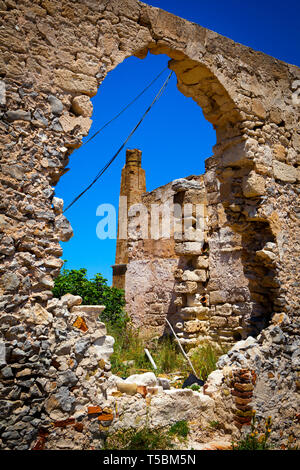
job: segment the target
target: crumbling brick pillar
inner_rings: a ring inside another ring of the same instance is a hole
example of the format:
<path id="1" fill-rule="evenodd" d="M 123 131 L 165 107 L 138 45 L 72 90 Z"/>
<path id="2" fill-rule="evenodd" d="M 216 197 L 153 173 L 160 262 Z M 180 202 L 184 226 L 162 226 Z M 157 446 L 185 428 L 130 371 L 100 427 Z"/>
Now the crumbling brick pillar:
<path id="1" fill-rule="evenodd" d="M 121 178 L 119 212 L 119 220 L 115 264 L 113 267 L 113 286 L 119 288 L 124 289 L 125 285 L 125 280 L 126 266 L 128 262 L 128 241 L 125 233 L 120 233 L 122 223 L 126 231 L 128 210 L 132 205 L 140 203 L 142 194 L 146 192 L 146 188 L 145 171 L 141 168 L 142 152 L 137 149 L 127 149 L 126 154 L 126 163 L 122 170 Z M 127 198 L 127 200 L 120 198 Z"/>

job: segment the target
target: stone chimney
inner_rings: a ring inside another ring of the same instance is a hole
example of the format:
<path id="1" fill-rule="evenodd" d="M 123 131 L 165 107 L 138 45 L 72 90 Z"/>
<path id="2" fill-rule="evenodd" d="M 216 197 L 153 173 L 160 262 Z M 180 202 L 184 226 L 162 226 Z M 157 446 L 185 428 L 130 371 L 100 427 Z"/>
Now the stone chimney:
<path id="1" fill-rule="evenodd" d="M 127 213 L 130 206 L 142 202 L 142 194 L 146 192 L 146 188 L 145 171 L 141 168 L 142 156 L 142 152 L 137 149 L 126 149 L 126 162 L 121 174 L 120 196 L 127 196 Z M 121 200 L 120 198 L 119 209 L 119 218 L 115 265 L 111 267 L 113 268 L 113 287 L 124 289 L 125 287 L 125 276 L 128 260 L 128 240 L 120 237 L 120 214 L 125 212 L 121 208 Z"/>

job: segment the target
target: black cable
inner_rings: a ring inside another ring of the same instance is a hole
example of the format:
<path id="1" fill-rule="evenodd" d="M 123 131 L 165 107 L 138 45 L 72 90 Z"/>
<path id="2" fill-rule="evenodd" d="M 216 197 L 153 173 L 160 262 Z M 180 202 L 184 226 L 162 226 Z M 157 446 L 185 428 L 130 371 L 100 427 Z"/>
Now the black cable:
<path id="1" fill-rule="evenodd" d="M 130 133 L 124 142 L 119 149 L 114 155 L 100 171 L 91 183 L 70 203 L 64 211 L 64 213 L 84 194 L 90 189 L 103 174 L 109 167 L 113 162 L 135 132 L 143 121 L 155 103 L 159 99 L 166 87 L 173 73 L 172 71 L 167 78 L 163 85 L 155 97 L 151 104 L 147 109 L 141 118 L 138 123 Z"/>
<path id="2" fill-rule="evenodd" d="M 85 142 L 81 145 L 81 147 L 85 145 L 91 141 L 93 139 L 105 128 L 115 120 L 121 115 L 133 104 L 153 85 L 168 68 L 168 66 L 167 66 L 156 76 L 148 86 L 120 111 L 115 117 L 110 120 L 105 124 L 95 133 Z"/>

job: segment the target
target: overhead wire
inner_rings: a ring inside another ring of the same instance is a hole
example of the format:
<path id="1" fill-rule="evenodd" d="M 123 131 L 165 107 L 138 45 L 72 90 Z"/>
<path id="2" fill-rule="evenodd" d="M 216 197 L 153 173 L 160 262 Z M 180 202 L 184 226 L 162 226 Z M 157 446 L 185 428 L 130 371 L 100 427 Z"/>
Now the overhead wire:
<path id="1" fill-rule="evenodd" d="M 87 144 L 93 139 L 109 125 L 119 117 L 131 106 L 152 86 L 168 68 L 168 66 L 166 66 L 140 93 L 131 101 L 115 116 L 107 122 L 96 132 L 85 142 L 83 143 L 81 147 Z"/>
<path id="2" fill-rule="evenodd" d="M 164 83 L 156 95 L 154 99 L 150 105 L 146 110 L 135 127 L 132 130 L 129 134 L 126 139 L 118 150 L 113 156 L 99 172 L 90 184 L 77 196 L 74 199 L 66 208 L 64 211 L 64 213 L 80 199 L 97 181 L 104 173 L 114 161 L 141 124 L 154 105 L 159 99 L 164 91 L 174 71 L 171 71 Z M 98 131 L 89 141 L 97 135 L 101 131 Z M 110 121 L 111 123 L 116 117 Z M 117 115 L 122 114 L 123 110 L 122 112 Z M 102 129 L 107 126 L 105 125 Z M 136 101 L 137 97 L 134 101 L 132 102 Z M 142 92 L 139 96 L 143 93 Z"/>

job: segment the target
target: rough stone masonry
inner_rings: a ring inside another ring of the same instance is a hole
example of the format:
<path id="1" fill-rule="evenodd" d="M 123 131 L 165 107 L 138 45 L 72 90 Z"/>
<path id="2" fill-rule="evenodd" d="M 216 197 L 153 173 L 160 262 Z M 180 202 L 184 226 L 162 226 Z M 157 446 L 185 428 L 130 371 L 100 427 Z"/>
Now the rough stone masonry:
<path id="1" fill-rule="evenodd" d="M 217 205 L 229 228 L 239 237 L 244 274 L 248 280 L 248 302 L 255 306 L 251 316 L 278 322 L 265 333 L 262 329 L 253 358 L 246 342 L 241 353 L 229 355 L 232 367 L 243 372 L 232 372 L 235 381 L 253 384 L 251 407 L 258 405 L 261 418 L 271 413 L 278 430 L 275 439 L 277 444 L 289 437 L 299 439 L 299 372 L 299 283 L 298 274 L 299 234 L 299 156 L 300 150 L 299 103 L 295 96 L 300 75 L 300 69 L 236 43 L 211 31 L 135 0 L 84 0 L 80 1 L 30 0 L 0 0 L 1 201 L 0 205 L 1 255 L 1 351 L 0 428 L 2 449 L 42 448 L 54 419 L 50 415 L 57 409 L 56 430 L 69 426 L 71 434 L 84 432 L 77 415 L 85 404 L 85 388 L 78 387 L 79 377 L 96 379 L 89 374 L 89 348 L 96 341 L 83 316 L 74 321 L 70 311 L 53 303 L 51 290 L 62 263 L 60 241 L 67 241 L 72 235 L 72 229 L 62 213 L 62 202 L 55 197 L 55 184 L 65 172 L 72 151 L 79 147 L 91 124 L 92 106 L 90 102 L 107 74 L 126 58 L 134 55 L 142 59 L 147 53 L 166 54 L 170 57 L 169 67 L 177 74 L 179 91 L 197 102 L 216 131 L 217 141 L 213 156 L 206 161 L 207 203 Z M 221 378 L 212 394 L 216 400 L 215 415 L 224 421 L 236 408 L 228 393 L 226 359 Z M 100 432 L 98 421 L 92 419 L 82 441 L 82 448 L 90 448 Z M 85 344 L 66 346 L 70 330 L 84 335 L 88 345 L 85 358 Z M 215 298 L 224 299 L 231 293 L 214 285 Z M 98 374 L 110 373 L 104 358 Z M 95 385 L 95 401 L 102 402 L 101 394 Z M 61 360 L 53 358 L 53 350 L 62 353 Z M 250 377 L 254 369 L 259 377 L 252 383 Z M 266 394 L 264 385 L 269 379 L 271 391 Z M 64 354 L 71 355 L 72 362 L 65 364 Z M 285 365 L 284 370 L 278 369 L 281 357 Z M 241 365 L 244 355 L 247 364 Z"/>

